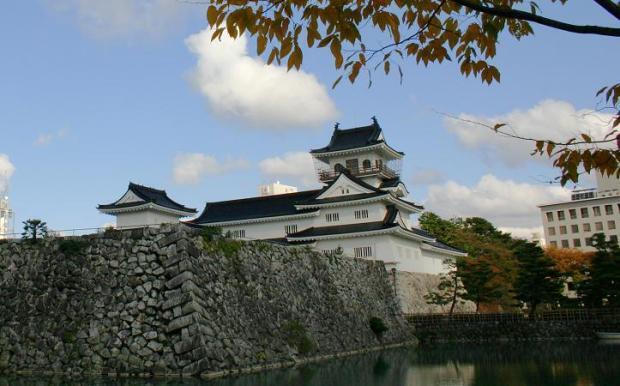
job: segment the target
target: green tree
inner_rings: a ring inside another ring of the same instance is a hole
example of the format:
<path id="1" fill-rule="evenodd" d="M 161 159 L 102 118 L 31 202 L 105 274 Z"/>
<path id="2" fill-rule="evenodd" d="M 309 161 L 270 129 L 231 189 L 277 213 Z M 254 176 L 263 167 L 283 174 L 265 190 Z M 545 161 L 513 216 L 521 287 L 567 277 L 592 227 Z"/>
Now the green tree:
<path id="1" fill-rule="evenodd" d="M 497 279 L 498 275 L 487 261 L 483 260 L 477 260 L 470 259 L 462 263 L 461 276 L 466 292 L 462 298 L 474 302 L 476 306 L 476 312 L 480 311 L 480 304 L 485 303 L 491 303 L 499 301 L 505 293 L 505 290 Z"/>
<path id="2" fill-rule="evenodd" d="M 46 222 L 39 219 L 29 219 L 22 222 L 24 226 L 23 228 L 22 237 L 23 239 L 28 240 L 32 242 L 37 242 L 41 238 L 46 237 L 48 232 Z"/>
<path id="3" fill-rule="evenodd" d="M 436 290 L 430 292 L 424 296 L 425 299 L 428 304 L 443 306 L 450 304 L 449 314 L 452 315 L 455 307 L 457 303 L 463 304 L 464 302 L 465 290 L 459 275 L 459 273 L 456 260 L 450 259 L 446 259 L 443 263 L 446 268 L 446 272 L 440 275 L 440 281 Z"/>
<path id="4" fill-rule="evenodd" d="M 554 261 L 545 255 L 543 250 L 534 243 L 522 241 L 517 246 L 515 250 L 515 257 L 519 260 L 519 265 L 517 279 L 515 285 L 515 298 L 529 306 L 530 316 L 534 315 L 537 308 L 540 304 L 549 303 L 554 303 L 560 299 L 563 286 L 563 282 L 562 275 L 557 269 Z"/>
<path id="5" fill-rule="evenodd" d="M 305 51 L 313 47 L 328 49 L 333 57 L 335 68 L 344 72 L 334 83 L 334 88 L 345 75 L 353 83 L 361 73 L 366 73 L 371 85 L 373 73 L 378 70 L 387 74 L 397 71 L 402 81 L 403 66 L 408 60 L 426 66 L 446 61 L 453 62 L 463 76 L 474 76 L 489 84 L 500 81 L 500 71 L 492 62 L 502 39 L 513 38 L 518 40 L 534 34 L 533 24 L 573 34 L 585 34 L 615 38 L 620 37 L 620 4 L 613 0 L 588 0 L 589 5 L 610 15 L 610 26 L 571 23 L 543 16 L 537 2 L 529 0 L 377 0 L 370 1 L 296 0 L 206 0 L 208 24 L 215 30 L 212 36 L 215 40 L 225 32 L 235 38 L 247 32 L 256 42 L 257 54 L 267 56 L 267 62 L 285 62 L 289 69 L 301 67 Z M 488 126 L 491 131 L 520 140 L 531 142 L 535 154 L 548 156 L 562 172 L 561 182 L 578 181 L 580 166 L 587 171 L 597 170 L 605 174 L 620 174 L 620 150 L 600 146 L 615 143 L 616 133 L 612 130 L 603 138 L 590 138 L 587 127 L 582 134 L 561 143 L 550 139 L 521 137 L 504 128 L 505 122 Z M 620 82 L 598 90 L 598 94 L 615 114 L 613 127 L 620 125 Z M 564 5 L 568 0 L 546 0 L 547 5 Z M 593 91 L 601 86 L 593 84 Z M 575 15 L 578 20 L 583 15 Z"/>
<path id="6" fill-rule="evenodd" d="M 605 240 L 605 235 L 601 233 L 593 234 L 593 245 L 598 249 L 593 257 L 589 271 L 585 271 L 586 279 L 582 281 L 578 287 L 578 291 L 583 298 L 585 305 L 592 307 L 599 307 L 603 306 L 616 307 L 620 307 L 620 248 L 617 243 Z"/>

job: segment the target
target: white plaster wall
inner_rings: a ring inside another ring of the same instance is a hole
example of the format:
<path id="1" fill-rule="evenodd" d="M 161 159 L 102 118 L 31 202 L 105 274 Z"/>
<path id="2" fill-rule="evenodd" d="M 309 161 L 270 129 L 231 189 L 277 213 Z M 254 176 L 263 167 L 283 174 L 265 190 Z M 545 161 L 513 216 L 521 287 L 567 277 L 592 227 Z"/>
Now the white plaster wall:
<path id="1" fill-rule="evenodd" d="M 148 225 L 158 225 L 164 223 L 175 223 L 179 222 L 179 217 L 177 216 L 155 211 L 141 211 L 137 212 L 121 213 L 116 216 L 116 223 L 118 228 L 137 227 Z"/>

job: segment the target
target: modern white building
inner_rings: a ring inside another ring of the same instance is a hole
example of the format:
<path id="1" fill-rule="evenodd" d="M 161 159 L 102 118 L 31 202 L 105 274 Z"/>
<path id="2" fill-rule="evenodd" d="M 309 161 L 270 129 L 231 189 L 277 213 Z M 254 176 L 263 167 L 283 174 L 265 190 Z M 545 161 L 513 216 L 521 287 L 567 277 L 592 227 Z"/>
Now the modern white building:
<path id="1" fill-rule="evenodd" d="M 373 117 L 373 123 L 367 126 L 344 130 L 336 127 L 328 145 L 310 152 L 315 161 L 317 176 L 324 186 L 320 189 L 283 194 L 207 203 L 202 213 L 187 224 L 203 227 L 220 227 L 225 233 L 240 239 L 266 239 L 290 245 L 308 245 L 317 250 L 328 253 L 340 251 L 347 255 L 367 259 L 383 260 L 387 267 L 406 272 L 437 274 L 444 271 L 443 260 L 467 254 L 439 242 L 431 235 L 410 225 L 410 215 L 422 212 L 422 207 L 405 199 L 408 191 L 399 177 L 400 164 L 404 154 L 389 146 L 377 121 Z"/>
<path id="2" fill-rule="evenodd" d="M 278 181 L 270 184 L 264 184 L 259 186 L 259 196 L 268 196 L 282 194 L 290 193 L 294 193 L 298 191 L 297 187 L 282 184 Z"/>
<path id="3" fill-rule="evenodd" d="M 0 197 L 0 239 L 12 237 L 14 236 L 10 234 L 14 231 L 13 230 L 14 214 L 9 204 L 9 200 L 8 196 L 4 195 Z"/>
<path id="4" fill-rule="evenodd" d="M 576 248 L 586 251 L 594 251 L 592 244 L 592 235 L 596 233 L 604 233 L 608 240 L 613 240 L 617 242 L 620 235 L 620 179 L 613 177 L 607 177 L 597 174 L 597 188 L 572 191 L 571 201 L 562 202 L 539 205 L 545 235 L 546 245 L 562 248 Z"/>
<path id="5" fill-rule="evenodd" d="M 191 216 L 195 214 L 196 210 L 192 208 L 188 208 L 170 199 L 165 191 L 152 188 L 136 184 L 130 182 L 127 190 L 122 197 L 110 204 L 101 204 L 96 208 L 103 213 L 116 216 L 116 228 L 134 228 L 138 227 L 159 225 L 163 223 L 178 223 L 181 218 Z"/>

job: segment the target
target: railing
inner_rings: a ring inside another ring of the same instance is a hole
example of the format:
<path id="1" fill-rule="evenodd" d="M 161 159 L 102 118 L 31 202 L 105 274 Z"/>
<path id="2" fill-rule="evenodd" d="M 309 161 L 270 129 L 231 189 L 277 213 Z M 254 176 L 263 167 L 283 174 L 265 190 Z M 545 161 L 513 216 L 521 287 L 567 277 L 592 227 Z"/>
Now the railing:
<path id="1" fill-rule="evenodd" d="M 530 319 L 526 313 L 516 312 L 490 313 L 455 313 L 451 315 L 447 313 L 423 314 L 406 314 L 405 316 L 408 322 L 417 326 L 451 323 L 499 322 L 516 322 L 539 321 L 580 321 L 603 320 L 620 320 L 620 308 L 611 308 L 589 309 L 560 309 L 535 313 Z"/>
<path id="2" fill-rule="evenodd" d="M 349 169 L 345 168 L 344 170 L 348 170 L 353 176 L 364 176 L 376 174 L 381 174 L 388 178 L 396 178 L 400 174 L 396 171 L 386 166 L 380 166 L 378 167 Z M 329 170 L 320 170 L 318 172 L 320 181 L 328 181 L 333 179 L 337 177 L 342 171 Z"/>

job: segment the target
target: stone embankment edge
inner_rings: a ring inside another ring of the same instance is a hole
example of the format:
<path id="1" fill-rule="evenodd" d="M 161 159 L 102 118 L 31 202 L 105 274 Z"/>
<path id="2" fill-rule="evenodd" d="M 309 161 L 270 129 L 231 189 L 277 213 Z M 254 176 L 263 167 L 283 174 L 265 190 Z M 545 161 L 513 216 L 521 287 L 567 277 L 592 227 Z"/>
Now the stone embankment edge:
<path id="1" fill-rule="evenodd" d="M 333 359 L 348 357 L 367 353 L 387 350 L 397 348 L 416 346 L 420 345 L 418 339 L 404 342 L 377 346 L 356 350 L 346 351 L 335 354 L 330 354 L 298 359 L 284 362 L 280 362 L 228 370 L 202 373 L 197 375 L 178 373 L 145 373 L 136 375 L 127 373 L 101 372 L 65 372 L 43 371 L 19 370 L 14 372 L 15 375 L 22 376 L 32 376 L 36 375 L 47 376 L 66 376 L 82 378 L 94 377 L 125 378 L 133 377 L 142 378 L 188 378 L 199 377 L 205 380 L 211 380 L 230 376 L 263 372 L 286 368 L 291 368 Z"/>

